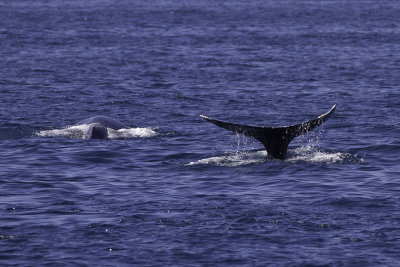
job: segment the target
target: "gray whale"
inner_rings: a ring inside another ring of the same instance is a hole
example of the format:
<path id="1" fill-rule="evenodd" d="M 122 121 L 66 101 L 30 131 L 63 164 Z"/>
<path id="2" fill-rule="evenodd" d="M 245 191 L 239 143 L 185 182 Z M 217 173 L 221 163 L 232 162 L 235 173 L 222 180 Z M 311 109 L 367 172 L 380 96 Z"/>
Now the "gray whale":
<path id="1" fill-rule="evenodd" d="M 308 132 L 325 122 L 333 113 L 335 111 L 336 105 L 334 105 L 328 112 L 321 115 L 314 119 L 298 124 L 289 126 L 277 127 L 262 127 L 242 125 L 222 121 L 214 119 L 201 115 L 202 118 L 216 125 L 239 134 L 242 134 L 253 138 L 259 141 L 263 144 L 269 155 L 276 159 L 284 159 L 286 156 L 289 143 L 296 137 Z"/>
<path id="2" fill-rule="evenodd" d="M 107 128 L 110 128 L 116 130 L 128 128 L 125 125 L 107 116 L 106 116 L 100 115 L 102 116 L 96 116 L 80 121 L 74 125 L 82 125 L 86 124 L 90 126 L 89 127 L 86 134 L 85 135 L 85 139 L 107 139 L 108 135 Z"/>

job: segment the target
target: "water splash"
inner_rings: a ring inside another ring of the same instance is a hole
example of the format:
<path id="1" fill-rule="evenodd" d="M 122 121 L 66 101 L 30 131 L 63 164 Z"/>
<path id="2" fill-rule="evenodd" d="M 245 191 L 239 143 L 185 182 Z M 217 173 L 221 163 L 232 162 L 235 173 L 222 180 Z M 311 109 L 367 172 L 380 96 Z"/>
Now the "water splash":
<path id="1" fill-rule="evenodd" d="M 323 151 L 314 146 L 304 146 L 288 150 L 287 158 L 281 162 L 288 163 L 299 163 L 303 162 L 314 163 L 337 164 L 347 163 L 351 162 L 356 163 L 364 163 L 363 159 L 357 159 L 357 157 L 353 156 L 348 153 L 338 152 Z M 269 156 L 265 150 L 259 151 L 241 151 L 226 153 L 223 155 L 206 158 L 186 164 L 186 166 L 203 165 L 209 165 L 235 167 L 263 163 L 269 161 L 278 161 Z"/>
<path id="2" fill-rule="evenodd" d="M 317 131 L 306 134 L 296 139 L 300 146 L 296 148 L 289 148 L 287 152 L 288 153 L 286 159 L 282 162 L 291 163 L 298 163 L 302 162 L 317 163 L 324 163 L 329 164 L 334 163 L 338 164 L 347 162 L 360 163 L 364 163 L 363 159 L 359 159 L 355 156 L 348 153 L 327 151 L 324 151 L 319 148 L 319 142 L 324 131 L 323 127 Z M 201 165 L 227 166 L 234 167 L 262 163 L 267 161 L 276 160 L 269 156 L 265 150 L 248 150 L 254 143 L 258 144 L 257 140 L 249 143 L 249 139 L 254 140 L 243 135 L 236 134 L 235 136 L 231 137 L 232 148 L 236 152 L 226 152 L 224 155 L 211 157 L 188 163 L 186 166 Z"/>
<path id="3" fill-rule="evenodd" d="M 323 163 L 342 163 L 352 155 L 347 153 L 337 152 L 328 152 L 319 150 L 316 146 L 312 145 L 310 146 L 302 146 L 288 151 L 288 156 L 286 160 L 288 162 L 294 163 L 297 162 L 302 162 Z"/>
<path id="4" fill-rule="evenodd" d="M 111 139 L 119 139 L 138 138 L 144 138 L 153 137 L 157 135 L 158 133 L 151 128 L 129 128 L 127 129 L 122 129 L 118 130 L 108 129 L 108 137 Z"/>
<path id="5" fill-rule="evenodd" d="M 85 135 L 89 128 L 89 125 L 80 125 L 76 126 L 73 126 L 60 129 L 44 130 L 33 133 L 37 136 L 42 137 L 58 137 L 76 139 L 84 139 Z"/>
<path id="6" fill-rule="evenodd" d="M 46 130 L 36 132 L 35 135 L 42 137 L 58 137 L 74 139 L 85 139 L 88 130 L 90 126 L 88 123 L 83 125 L 73 126 L 60 129 Z M 107 127 L 108 137 L 110 139 L 119 139 L 140 138 L 144 138 L 153 137 L 159 134 L 150 127 L 148 128 L 131 128 L 115 130 Z"/>
<path id="7" fill-rule="evenodd" d="M 247 165 L 261 163 L 267 160 L 267 151 L 250 151 L 244 152 L 240 152 L 234 152 L 226 153 L 222 156 L 217 156 L 203 159 L 193 162 L 186 164 L 186 166 L 203 165 L 210 165 L 223 166 L 234 167 Z"/>

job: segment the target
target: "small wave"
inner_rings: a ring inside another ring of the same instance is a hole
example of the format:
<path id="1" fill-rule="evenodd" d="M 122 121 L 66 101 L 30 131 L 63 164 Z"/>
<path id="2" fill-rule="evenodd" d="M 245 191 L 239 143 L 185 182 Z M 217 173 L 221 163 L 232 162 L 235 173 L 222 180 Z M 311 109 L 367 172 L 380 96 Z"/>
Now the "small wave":
<path id="1" fill-rule="evenodd" d="M 84 125 L 72 126 L 61 129 L 45 130 L 34 133 L 38 136 L 43 137 L 58 137 L 76 139 L 85 139 L 88 130 L 91 125 L 85 124 Z M 118 139 L 139 138 L 143 138 L 156 136 L 158 133 L 151 128 L 132 128 L 116 130 L 107 128 L 108 136 L 109 139 Z"/>

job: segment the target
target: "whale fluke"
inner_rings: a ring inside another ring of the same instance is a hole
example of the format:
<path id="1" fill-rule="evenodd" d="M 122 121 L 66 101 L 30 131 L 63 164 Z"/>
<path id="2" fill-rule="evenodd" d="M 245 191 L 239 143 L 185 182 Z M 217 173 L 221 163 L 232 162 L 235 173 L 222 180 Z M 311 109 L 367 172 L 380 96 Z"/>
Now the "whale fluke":
<path id="1" fill-rule="evenodd" d="M 269 155 L 277 159 L 284 159 L 287 153 L 288 145 L 294 138 L 310 131 L 325 122 L 333 113 L 335 111 L 336 105 L 334 105 L 328 112 L 323 114 L 312 120 L 298 124 L 289 126 L 277 127 L 262 127 L 242 125 L 222 121 L 214 119 L 201 115 L 200 116 L 208 121 L 228 130 L 251 137 L 261 142 L 266 149 Z"/>

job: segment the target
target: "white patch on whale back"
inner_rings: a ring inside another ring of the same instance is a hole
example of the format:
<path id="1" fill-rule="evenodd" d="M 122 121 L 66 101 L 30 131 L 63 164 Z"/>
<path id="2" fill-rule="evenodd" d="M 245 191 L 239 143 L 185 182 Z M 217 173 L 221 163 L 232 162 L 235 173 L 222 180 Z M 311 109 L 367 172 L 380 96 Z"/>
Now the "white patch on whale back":
<path id="1" fill-rule="evenodd" d="M 84 124 L 82 125 L 72 126 L 60 129 L 46 130 L 41 131 L 34 133 L 38 136 L 43 137 L 56 137 L 76 139 L 86 139 L 86 134 L 91 124 Z M 110 139 L 116 139 L 141 138 L 152 137 L 157 135 L 157 132 L 150 128 L 131 128 L 116 130 L 107 127 L 108 137 Z"/>

